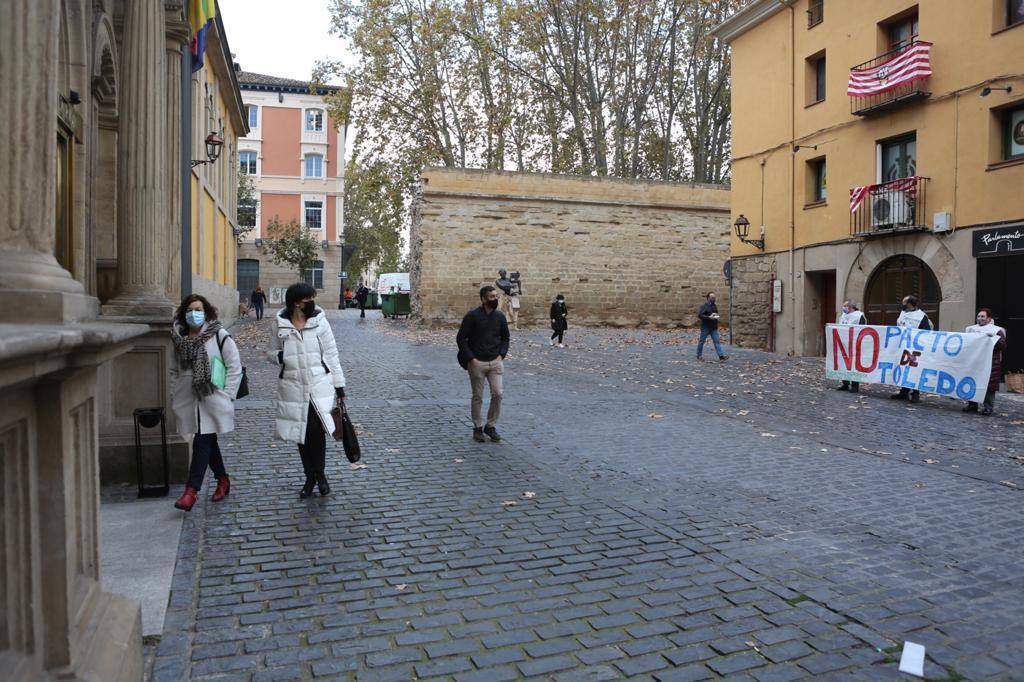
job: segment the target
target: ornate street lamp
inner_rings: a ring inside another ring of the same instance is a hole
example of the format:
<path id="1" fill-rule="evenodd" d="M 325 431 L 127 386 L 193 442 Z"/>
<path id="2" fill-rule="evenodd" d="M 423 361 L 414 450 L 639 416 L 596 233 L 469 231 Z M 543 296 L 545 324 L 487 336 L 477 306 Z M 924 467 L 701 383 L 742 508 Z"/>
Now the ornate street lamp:
<path id="1" fill-rule="evenodd" d="M 765 250 L 764 229 L 762 225 L 761 230 L 760 239 L 748 239 L 749 228 L 750 224 L 743 214 L 740 214 L 734 224 L 735 232 L 737 236 L 742 243 L 750 244 L 763 251 Z"/>
<path id="2" fill-rule="evenodd" d="M 195 167 L 202 164 L 213 163 L 219 158 L 224 141 L 218 133 L 214 132 L 208 135 L 205 140 L 205 144 L 207 160 L 191 160 L 191 167 Z"/>

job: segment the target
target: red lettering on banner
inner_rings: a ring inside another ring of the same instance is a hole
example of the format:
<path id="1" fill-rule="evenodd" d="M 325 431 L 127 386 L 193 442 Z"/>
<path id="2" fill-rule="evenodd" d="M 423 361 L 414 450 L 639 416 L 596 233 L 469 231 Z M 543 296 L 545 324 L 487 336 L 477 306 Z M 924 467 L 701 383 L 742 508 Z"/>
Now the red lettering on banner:
<path id="1" fill-rule="evenodd" d="M 834 370 L 839 370 L 839 357 L 841 353 L 847 371 L 851 369 L 853 361 L 854 331 L 852 327 L 847 328 L 849 335 L 848 342 L 846 347 L 843 346 L 840 334 L 839 329 L 833 327 L 833 356 Z"/>
<path id="2" fill-rule="evenodd" d="M 856 348 L 856 366 L 858 371 L 864 373 L 870 373 L 876 368 L 880 350 L 880 339 L 877 331 L 869 327 L 865 327 L 858 333 Z M 862 354 L 863 342 L 866 335 L 873 340 L 872 353 L 870 364 L 866 365 L 862 362 Z"/>

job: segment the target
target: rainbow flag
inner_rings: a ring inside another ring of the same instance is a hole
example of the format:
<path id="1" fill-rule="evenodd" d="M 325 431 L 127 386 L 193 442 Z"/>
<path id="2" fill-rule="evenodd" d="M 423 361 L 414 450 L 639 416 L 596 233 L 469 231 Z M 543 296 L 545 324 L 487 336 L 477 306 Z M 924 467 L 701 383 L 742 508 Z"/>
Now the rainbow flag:
<path id="1" fill-rule="evenodd" d="M 192 32 L 191 43 L 190 47 L 193 73 L 201 69 L 204 64 L 204 58 L 206 34 L 213 24 L 217 9 L 216 0 L 189 0 L 189 21 Z"/>

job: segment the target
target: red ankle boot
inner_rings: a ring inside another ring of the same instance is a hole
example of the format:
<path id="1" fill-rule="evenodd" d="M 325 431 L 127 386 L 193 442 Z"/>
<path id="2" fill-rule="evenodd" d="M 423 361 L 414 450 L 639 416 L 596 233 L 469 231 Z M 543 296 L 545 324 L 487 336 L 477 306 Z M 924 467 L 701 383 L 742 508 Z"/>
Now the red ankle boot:
<path id="1" fill-rule="evenodd" d="M 216 489 L 211 498 L 212 501 L 217 502 L 222 500 L 227 497 L 230 491 L 230 483 L 229 479 L 226 475 L 225 477 L 218 479 Z"/>
<path id="2" fill-rule="evenodd" d="M 186 486 L 185 490 L 181 497 L 174 504 L 175 508 L 190 512 L 197 500 L 198 491 L 192 487 Z"/>

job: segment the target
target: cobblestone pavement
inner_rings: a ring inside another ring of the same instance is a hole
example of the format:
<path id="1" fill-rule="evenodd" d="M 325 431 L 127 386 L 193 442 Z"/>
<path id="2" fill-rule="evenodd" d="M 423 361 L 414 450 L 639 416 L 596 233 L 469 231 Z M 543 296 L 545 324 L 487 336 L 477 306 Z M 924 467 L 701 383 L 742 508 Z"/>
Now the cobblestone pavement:
<path id="1" fill-rule="evenodd" d="M 402 323 L 332 312 L 366 467 L 351 468 L 335 445 L 329 446 L 330 497 L 298 500 L 302 472 L 295 448 L 273 440 L 274 367 L 265 360 L 267 325 L 244 323 L 235 329 L 251 376 L 252 396 L 238 402 L 237 430 L 222 442 L 233 484 L 231 497 L 216 505 L 203 498 L 186 520 L 165 629 L 151 674 L 154 680 L 416 679 L 695 680 L 701 679 L 896 678 L 899 649 L 906 639 L 926 645 L 928 678 L 1024 678 L 1024 550 L 1021 543 L 1024 440 L 1024 405 L 1000 394 L 995 417 L 965 416 L 952 401 L 927 398 L 916 406 L 891 401 L 876 387 L 856 396 L 831 390 L 821 378 L 821 363 L 736 349 L 728 362 L 695 361 L 692 334 L 570 329 L 567 349 L 549 348 L 544 330 L 516 331 L 506 369 L 502 443 L 476 444 L 471 439 L 467 379 L 455 362 L 454 330 L 417 331 Z"/>

